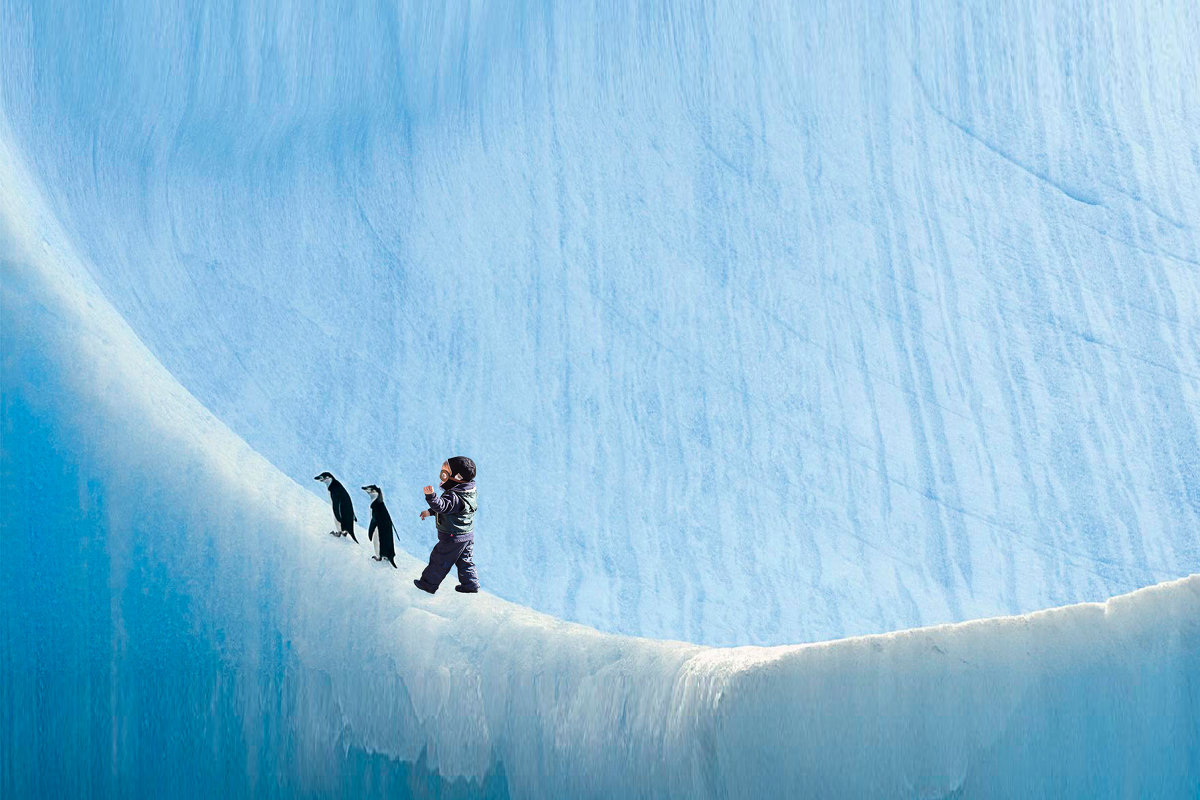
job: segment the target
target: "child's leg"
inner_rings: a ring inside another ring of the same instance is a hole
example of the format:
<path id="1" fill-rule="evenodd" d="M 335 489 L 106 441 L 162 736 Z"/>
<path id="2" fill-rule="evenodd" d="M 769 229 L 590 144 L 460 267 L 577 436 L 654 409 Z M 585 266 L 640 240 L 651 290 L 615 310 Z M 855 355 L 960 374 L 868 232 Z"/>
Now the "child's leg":
<path id="1" fill-rule="evenodd" d="M 462 546 L 450 540 L 446 541 L 439 540 L 431 552 L 428 565 L 422 573 L 421 581 L 434 589 L 438 587 L 458 558 L 461 552 Z"/>
<path id="2" fill-rule="evenodd" d="M 473 541 L 467 541 L 456 561 L 457 572 L 460 585 L 467 589 L 478 590 L 479 582 L 473 559 Z"/>

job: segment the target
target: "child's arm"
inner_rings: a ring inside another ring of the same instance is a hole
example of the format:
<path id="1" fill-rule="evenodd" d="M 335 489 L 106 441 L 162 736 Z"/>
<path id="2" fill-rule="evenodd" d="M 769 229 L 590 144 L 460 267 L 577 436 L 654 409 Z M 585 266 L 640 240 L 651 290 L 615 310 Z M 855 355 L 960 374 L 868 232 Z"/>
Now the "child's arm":
<path id="1" fill-rule="evenodd" d="M 461 505 L 461 500 L 456 493 L 448 491 L 443 493 L 442 497 L 438 498 L 433 494 L 432 487 L 425 487 L 425 499 L 432 513 L 437 514 L 448 514 L 453 513 L 458 510 Z"/>

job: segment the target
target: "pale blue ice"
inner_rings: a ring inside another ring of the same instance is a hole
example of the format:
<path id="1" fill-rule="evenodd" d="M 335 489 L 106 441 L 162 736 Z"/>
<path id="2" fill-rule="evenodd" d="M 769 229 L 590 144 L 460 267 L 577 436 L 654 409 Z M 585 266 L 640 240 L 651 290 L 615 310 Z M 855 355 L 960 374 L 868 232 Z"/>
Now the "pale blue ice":
<path id="1" fill-rule="evenodd" d="M 1200 793 L 1200 209 L 1200 9 L 1188 2 L 974 3 L 94 3 L 0 0 L 0 267 L 3 275 L 0 795 L 510 796 L 1187 797 Z M 417 595 L 410 583 L 433 542 L 419 490 L 457 452 L 479 463 L 477 559 L 487 596 Z M 327 468 L 344 481 L 366 521 L 365 483 L 379 483 L 398 523 L 399 575 L 331 536 L 327 496 L 311 476 Z"/>

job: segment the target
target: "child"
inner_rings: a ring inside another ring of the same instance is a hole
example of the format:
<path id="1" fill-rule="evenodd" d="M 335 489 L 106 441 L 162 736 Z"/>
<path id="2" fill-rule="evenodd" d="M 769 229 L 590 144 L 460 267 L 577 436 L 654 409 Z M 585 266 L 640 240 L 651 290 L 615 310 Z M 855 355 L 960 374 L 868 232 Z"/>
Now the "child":
<path id="1" fill-rule="evenodd" d="M 438 541 L 431 553 L 428 566 L 414 583 L 418 588 L 431 594 L 435 593 L 452 566 L 457 566 L 459 584 L 454 588 L 460 593 L 476 593 L 479 589 L 479 583 L 473 559 L 473 521 L 477 506 L 475 481 L 476 467 L 471 458 L 456 456 L 443 463 L 440 475 L 441 487 L 444 491 L 440 498 L 435 497 L 432 486 L 424 487 L 425 498 L 430 510 L 421 511 L 421 519 L 436 517 Z"/>
<path id="2" fill-rule="evenodd" d="M 371 509 L 371 520 L 368 534 L 369 538 L 374 540 L 376 553 L 373 559 L 379 561 L 386 559 L 393 567 L 397 568 L 394 558 L 395 554 L 393 532 L 393 523 L 389 513 L 384 503 L 381 489 L 376 485 L 368 485 L 361 488 L 372 498 Z"/>

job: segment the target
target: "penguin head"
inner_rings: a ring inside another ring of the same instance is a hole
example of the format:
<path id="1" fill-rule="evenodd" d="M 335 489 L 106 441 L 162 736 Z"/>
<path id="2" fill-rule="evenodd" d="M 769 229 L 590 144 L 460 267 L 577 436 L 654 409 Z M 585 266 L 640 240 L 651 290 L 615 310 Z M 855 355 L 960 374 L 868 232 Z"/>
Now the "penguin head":
<path id="1" fill-rule="evenodd" d="M 327 486 L 331 484 L 333 477 L 331 473 L 327 472 L 323 472 L 316 476 L 315 475 L 315 480 L 321 481 L 323 483 Z"/>
<path id="2" fill-rule="evenodd" d="M 360 487 L 374 499 L 382 499 L 382 490 L 376 485 L 373 484 Z"/>

